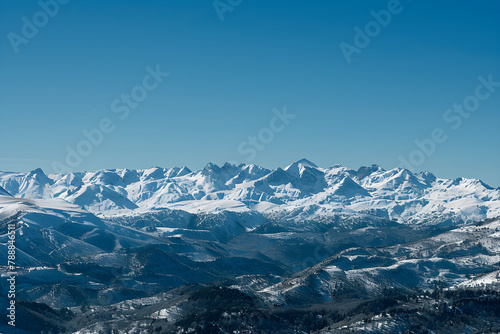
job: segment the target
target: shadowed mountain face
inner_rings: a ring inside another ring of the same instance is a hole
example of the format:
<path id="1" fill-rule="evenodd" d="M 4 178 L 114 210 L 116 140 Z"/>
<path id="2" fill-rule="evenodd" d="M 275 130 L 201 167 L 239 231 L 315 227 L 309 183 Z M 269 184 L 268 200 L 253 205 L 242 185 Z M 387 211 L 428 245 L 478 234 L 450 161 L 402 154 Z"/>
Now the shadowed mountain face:
<path id="1" fill-rule="evenodd" d="M 0 195 L 7 196 L 11 196 L 4 188 L 0 187 Z"/>
<path id="2" fill-rule="evenodd" d="M 297 331 L 321 333 L 415 331 L 425 320 L 434 332 L 462 332 L 471 328 L 479 332 L 495 329 L 500 323 L 499 304 L 500 224 L 498 220 L 499 191 L 473 179 L 444 180 L 426 172 L 417 174 L 401 169 L 386 171 L 375 165 L 354 171 L 339 166 L 323 169 L 304 159 L 273 171 L 253 165 L 208 164 L 202 171 L 193 172 L 186 168 L 135 170 L 110 170 L 47 176 L 40 168 L 30 173 L 0 173 L 0 257 L 8 258 L 8 225 L 15 226 L 16 262 L 18 277 L 16 296 L 20 328 L 28 333 L 51 332 L 55 333 L 142 332 L 222 332 L 227 331 L 292 333 Z M 7 308 L 8 282 L 0 280 L 0 307 Z M 10 328 L 0 321 L 0 331 L 8 332 Z M 9 268 L 2 264 L 1 273 L 6 276 Z"/>

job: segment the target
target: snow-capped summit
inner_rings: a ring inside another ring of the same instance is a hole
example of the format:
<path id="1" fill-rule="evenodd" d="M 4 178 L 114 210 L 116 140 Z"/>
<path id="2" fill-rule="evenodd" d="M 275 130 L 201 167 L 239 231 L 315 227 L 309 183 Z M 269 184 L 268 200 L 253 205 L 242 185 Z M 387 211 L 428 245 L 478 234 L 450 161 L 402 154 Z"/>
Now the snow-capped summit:
<path id="1" fill-rule="evenodd" d="M 54 184 L 54 180 L 50 179 L 43 171 L 41 168 L 37 168 L 21 177 L 21 179 L 17 181 L 18 185 L 17 192 L 21 193 L 22 197 L 33 198 L 39 198 L 50 197 L 51 190 L 50 192 L 49 188 Z"/>
<path id="2" fill-rule="evenodd" d="M 188 167 L 184 166 L 180 168 L 176 175 L 178 177 L 184 176 L 188 174 L 192 173 L 192 172 Z"/>
<path id="3" fill-rule="evenodd" d="M 216 164 L 210 162 L 210 163 L 207 164 L 202 171 L 202 174 L 206 176 L 214 176 L 220 174 L 221 170 L 221 168 Z"/>
<path id="4" fill-rule="evenodd" d="M 359 168 L 355 175 L 356 179 L 361 180 L 368 176 L 372 175 L 374 173 L 378 173 L 385 172 L 385 170 L 379 166 L 375 164 L 373 164 L 373 165 L 369 167 L 363 166 Z"/>
<path id="5" fill-rule="evenodd" d="M 337 186 L 333 188 L 332 194 L 339 196 L 343 196 L 347 198 L 350 198 L 358 196 L 370 196 L 369 192 L 364 188 L 357 183 L 351 178 L 347 175 L 344 179 L 339 182 Z"/>
<path id="6" fill-rule="evenodd" d="M 284 170 L 294 174 L 297 175 L 301 174 L 306 168 L 318 168 L 318 166 L 312 162 L 304 158 L 303 158 L 291 164 L 284 168 Z"/>
<path id="7" fill-rule="evenodd" d="M 163 168 L 157 167 L 152 167 L 154 168 L 147 169 L 143 171 L 142 176 L 143 179 L 160 179 L 164 177 L 165 175 L 165 171 Z"/>
<path id="8" fill-rule="evenodd" d="M 28 173 L 27 178 L 30 178 L 35 180 L 40 184 L 52 184 L 54 181 L 47 176 L 41 168 L 38 168 Z"/>

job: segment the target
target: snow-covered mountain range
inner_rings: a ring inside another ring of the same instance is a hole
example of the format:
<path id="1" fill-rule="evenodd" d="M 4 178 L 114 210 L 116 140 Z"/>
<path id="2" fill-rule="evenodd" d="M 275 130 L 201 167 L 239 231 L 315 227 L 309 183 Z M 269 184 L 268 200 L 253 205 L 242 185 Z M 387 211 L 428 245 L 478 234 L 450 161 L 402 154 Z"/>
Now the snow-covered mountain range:
<path id="1" fill-rule="evenodd" d="M 439 178 L 429 172 L 413 173 L 409 170 L 398 168 L 386 170 L 376 165 L 352 170 L 338 165 L 328 168 L 320 168 L 305 158 L 283 168 L 271 170 L 254 165 L 234 165 L 227 163 L 220 167 L 212 163 L 207 164 L 203 170 L 192 171 L 186 167 L 164 168 L 156 167 L 143 170 L 119 169 L 46 175 L 40 168 L 27 173 L 0 172 L 0 195 L 34 199 L 60 199 L 79 206 L 97 215 L 108 216 L 141 213 L 167 208 L 186 211 L 192 213 L 205 213 L 223 211 L 233 211 L 237 212 L 254 211 L 267 215 L 297 220 L 309 220 L 320 219 L 341 213 L 346 215 L 362 213 L 402 223 L 429 223 L 470 222 L 500 216 L 500 188 L 495 189 L 479 180 L 462 178 L 452 179 Z"/>
<path id="2" fill-rule="evenodd" d="M 428 172 L 416 173 L 398 168 L 387 171 L 376 165 L 352 170 L 338 165 L 323 169 L 303 159 L 283 168 L 271 170 L 253 165 L 209 164 L 200 171 L 179 168 L 123 169 L 47 175 L 40 168 L 28 173 L 0 172 L 0 257 L 6 259 L 8 254 L 8 226 L 15 226 L 16 268 L 20 281 L 16 293 L 20 325 L 28 333 L 40 333 L 40 328 L 50 328 L 53 333 L 87 333 L 110 332 L 149 333 L 154 326 L 163 333 L 190 332 L 202 323 L 209 327 L 238 323 L 251 334 L 258 327 L 269 333 L 275 328 L 289 328 L 294 333 L 298 314 L 307 324 L 302 332 L 322 329 L 322 333 L 330 333 L 330 327 L 346 332 L 357 331 L 367 318 L 376 325 L 407 330 L 432 316 L 437 326 L 451 326 L 444 303 L 438 316 L 434 314 L 443 297 L 462 311 L 457 315 L 461 320 L 468 311 L 467 323 L 482 333 L 494 323 L 500 329 L 500 313 L 492 323 L 491 316 L 500 297 L 495 294 L 500 284 L 500 189 L 495 189 L 478 180 L 461 178 L 451 180 L 439 178 Z M 1 279 L 0 308 L 7 309 L 8 280 Z M 427 311 L 417 319 L 408 318 L 407 310 L 416 307 Z M 300 313 L 308 306 L 330 310 L 322 313 Z M 8 277 L 10 268 L 0 264 L 0 276 Z M 477 297 L 464 308 L 463 294 L 469 299 L 472 294 Z M 268 320 L 257 325 L 251 321 L 255 318 Z M 426 290 L 426 297 L 409 297 Z M 0 332 L 10 328 L 0 321 Z M 372 312 L 394 312 L 383 316 Z"/>

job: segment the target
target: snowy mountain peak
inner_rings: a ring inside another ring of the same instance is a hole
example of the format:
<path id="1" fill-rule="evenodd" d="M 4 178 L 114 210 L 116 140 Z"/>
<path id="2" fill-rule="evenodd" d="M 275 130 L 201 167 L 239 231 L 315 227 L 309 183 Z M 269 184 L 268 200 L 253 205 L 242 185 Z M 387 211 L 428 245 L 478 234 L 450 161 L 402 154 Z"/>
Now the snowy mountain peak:
<path id="1" fill-rule="evenodd" d="M 303 167 L 307 167 L 318 168 L 318 166 L 314 163 L 307 159 L 303 158 L 291 164 L 284 168 L 284 170 L 288 170 L 296 166 L 300 168 Z"/>
<path id="2" fill-rule="evenodd" d="M 119 173 L 119 174 L 121 178 L 125 184 L 128 184 L 139 181 L 140 179 L 138 172 L 136 170 L 124 169 Z"/>
<path id="3" fill-rule="evenodd" d="M 145 179 L 160 179 L 164 177 L 165 170 L 163 168 L 157 167 L 152 167 L 154 168 L 147 169 L 143 171 L 142 177 Z"/>
<path id="4" fill-rule="evenodd" d="M 338 184 L 338 186 L 333 188 L 334 189 L 333 194 L 350 198 L 358 196 L 370 196 L 367 190 L 362 187 L 351 178 L 349 176 L 345 176 Z"/>
<path id="5" fill-rule="evenodd" d="M 47 176 L 41 168 L 36 168 L 38 169 L 33 170 L 27 174 L 27 178 L 31 178 L 37 181 L 38 183 L 43 184 L 51 184 L 55 182 Z"/>
<path id="6" fill-rule="evenodd" d="M 29 175 L 31 175 L 40 174 L 45 175 L 45 174 L 41 168 L 37 168 L 35 169 L 30 172 L 29 171 Z"/>
<path id="7" fill-rule="evenodd" d="M 216 164 L 211 162 L 207 164 L 202 171 L 202 174 L 206 176 L 211 176 L 215 174 L 220 174 L 221 170 L 221 168 Z"/>
<path id="8" fill-rule="evenodd" d="M 295 177 L 299 177 L 303 174 L 305 170 L 310 169 L 316 169 L 320 168 L 317 165 L 310 161 L 306 159 L 302 159 L 287 166 L 284 170 Z"/>
<path id="9" fill-rule="evenodd" d="M 304 158 L 303 158 L 299 160 L 295 163 L 303 164 L 302 165 L 306 166 L 313 167 L 317 168 L 318 166 L 316 164 L 309 160 Z"/>
<path id="10" fill-rule="evenodd" d="M 427 171 L 424 171 L 417 174 L 415 175 L 419 178 L 425 183 L 430 184 L 434 183 L 437 179 L 437 178 L 434 174 Z"/>
<path id="11" fill-rule="evenodd" d="M 178 174 L 177 172 L 177 177 L 179 177 L 192 173 L 192 172 L 188 167 L 184 166 L 179 170 Z"/>
<path id="12" fill-rule="evenodd" d="M 378 172 L 385 172 L 385 170 L 379 166 L 375 164 L 371 165 L 373 166 L 368 167 L 364 166 L 360 167 L 356 173 L 356 179 L 361 180 L 368 176 Z"/>

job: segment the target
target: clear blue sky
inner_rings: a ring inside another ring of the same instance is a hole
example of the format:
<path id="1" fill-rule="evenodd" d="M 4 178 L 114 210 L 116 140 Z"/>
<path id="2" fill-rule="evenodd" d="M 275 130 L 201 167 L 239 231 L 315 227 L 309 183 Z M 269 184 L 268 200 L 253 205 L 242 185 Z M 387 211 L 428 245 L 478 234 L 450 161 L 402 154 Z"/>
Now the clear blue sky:
<path id="1" fill-rule="evenodd" d="M 480 75 L 500 82 L 500 1 L 401 1 L 390 22 L 347 62 L 339 46 L 343 42 L 354 45 L 355 27 L 363 29 L 374 19 L 370 12 L 388 9 L 388 1 L 289 1 L 247 0 L 223 13 L 222 22 L 211 1 L 127 1 L 73 0 L 61 5 L 55 17 L 37 13 L 43 10 L 36 1 L 5 0 L 0 3 L 0 170 L 29 171 L 39 166 L 51 173 L 53 160 L 66 165 L 67 147 L 75 148 L 85 138 L 81 130 L 97 128 L 102 119 L 111 119 L 114 131 L 103 135 L 102 143 L 92 147 L 92 153 L 83 157 L 73 170 L 95 170 L 103 168 L 138 168 L 183 166 L 198 170 L 210 161 L 220 164 L 226 161 L 250 162 L 272 168 L 306 157 L 324 168 L 337 163 L 352 168 L 375 163 L 387 169 L 401 165 L 400 156 L 407 158 L 418 148 L 414 141 L 430 138 L 433 129 L 442 128 L 447 137 L 414 170 L 431 170 L 439 176 L 451 178 L 461 176 L 479 178 L 495 187 L 500 186 L 500 87 L 496 88 L 462 124 L 442 119 L 446 110 L 475 93 Z M 157 64 L 169 75 L 122 121 L 109 105 L 123 94 L 129 94 Z M 273 108 L 282 110 L 285 105 L 289 114 L 297 115 L 284 128 L 276 121 L 273 141 L 264 144 L 254 157 L 250 155 L 248 136 L 270 136 L 268 129 L 274 117 Z M 12 36 L 23 37 L 24 16 L 30 24 L 35 18 L 40 26 L 36 34 L 27 38 L 13 47 Z"/>

